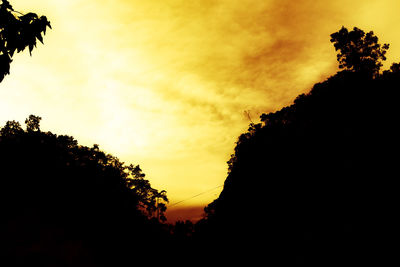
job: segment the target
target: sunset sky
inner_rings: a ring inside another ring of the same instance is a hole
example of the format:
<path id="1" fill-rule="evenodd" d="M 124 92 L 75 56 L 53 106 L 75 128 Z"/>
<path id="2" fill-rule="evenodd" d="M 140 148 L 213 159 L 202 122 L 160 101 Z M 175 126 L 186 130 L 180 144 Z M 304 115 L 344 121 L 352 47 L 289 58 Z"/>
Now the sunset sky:
<path id="1" fill-rule="evenodd" d="M 139 164 L 154 188 L 166 190 L 171 204 L 187 199 L 202 192 L 207 192 L 171 208 L 183 208 L 204 207 L 218 196 L 227 173 L 227 164 L 238 136 L 246 130 L 250 121 L 246 113 L 256 122 L 261 113 L 273 111 L 291 103 L 298 94 L 309 91 L 313 84 L 337 72 L 336 54 L 328 36 L 343 25 L 349 28 L 356 26 L 366 31 L 373 30 L 382 43 L 390 43 L 386 68 L 393 62 L 400 62 L 400 35 L 397 30 L 400 25 L 400 0 L 343 0 L 335 1 L 319 0 L 75 0 L 9 0 L 15 10 L 46 15 L 53 27 L 44 38 L 44 45 L 39 44 L 30 57 L 28 51 L 14 56 L 10 73 L 0 85 L 0 123 L 10 120 L 24 121 L 31 113 L 42 117 L 42 130 L 73 136 L 83 145 L 99 144 L 101 149 L 116 156 L 128 164 Z"/>

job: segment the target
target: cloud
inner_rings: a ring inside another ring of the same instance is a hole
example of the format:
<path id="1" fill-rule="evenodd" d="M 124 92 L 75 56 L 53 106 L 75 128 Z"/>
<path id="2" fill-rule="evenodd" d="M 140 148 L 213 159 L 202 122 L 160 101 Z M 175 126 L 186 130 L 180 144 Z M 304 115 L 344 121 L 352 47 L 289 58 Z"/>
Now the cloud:
<path id="1" fill-rule="evenodd" d="M 199 102 L 214 102 L 210 95 L 224 96 L 231 105 L 229 110 L 240 113 L 246 99 L 264 99 L 265 104 L 256 103 L 256 109 L 275 109 L 291 100 L 295 94 L 305 89 L 303 84 L 305 79 L 309 84 L 315 80 L 302 70 L 314 66 L 320 73 L 334 71 L 335 58 L 326 59 L 334 53 L 328 54 L 326 48 L 330 48 L 327 24 L 332 17 L 341 13 L 337 10 L 331 11 L 333 5 L 323 1 L 288 1 L 175 1 L 167 1 L 125 2 L 126 8 L 124 12 L 118 13 L 118 17 L 130 28 L 118 33 L 127 47 L 142 50 L 142 62 L 151 62 L 152 68 L 144 68 L 144 72 L 138 74 L 131 79 L 149 79 L 161 73 L 168 75 L 162 82 L 171 87 L 167 91 L 175 90 L 176 97 L 188 98 L 200 85 L 202 94 L 196 96 Z M 189 88 L 191 80 L 186 77 L 195 77 L 199 83 Z M 180 85 L 183 81 L 189 82 L 183 90 L 175 88 Z M 133 31 L 131 39 L 129 29 Z"/>
<path id="2" fill-rule="evenodd" d="M 396 27 L 400 22 L 395 11 L 399 4 L 394 0 L 376 1 L 268 0 L 104 0 L 39 1 L 13 0 L 14 8 L 23 11 L 27 10 L 47 15 L 54 28 L 46 34 L 44 46 L 40 45 L 31 58 L 26 54 L 17 56 L 12 64 L 11 74 L 1 83 L 0 96 L 1 121 L 16 119 L 23 121 L 29 114 L 34 113 L 43 117 L 43 127 L 54 132 L 73 135 L 84 145 L 99 143 L 100 147 L 130 163 L 140 164 L 156 188 L 167 190 L 170 198 L 179 200 L 182 196 L 195 194 L 202 190 L 222 183 L 226 174 L 226 162 L 232 152 L 238 135 L 247 129 L 249 122 L 243 111 L 250 111 L 252 121 L 256 121 L 261 113 L 273 111 L 291 103 L 299 93 L 307 92 L 313 84 L 336 72 L 337 68 L 335 52 L 329 41 L 329 35 L 344 25 L 348 27 L 358 26 L 366 30 L 374 30 L 383 42 L 392 43 L 388 56 L 399 55 Z"/>

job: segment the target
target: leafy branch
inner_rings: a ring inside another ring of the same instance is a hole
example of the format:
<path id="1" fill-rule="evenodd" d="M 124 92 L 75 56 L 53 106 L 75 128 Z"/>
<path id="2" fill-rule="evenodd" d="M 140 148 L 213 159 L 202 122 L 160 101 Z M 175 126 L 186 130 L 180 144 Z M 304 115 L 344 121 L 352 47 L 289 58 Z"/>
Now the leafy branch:
<path id="1" fill-rule="evenodd" d="M 34 47 L 36 47 L 38 39 L 43 45 L 43 38 L 42 34 L 45 35 L 48 26 L 51 30 L 51 25 L 46 16 L 39 16 L 35 13 L 31 13 L 24 14 L 18 11 L 15 11 L 7 0 L 3 0 L 0 6 L 0 83 L 6 75 L 10 73 L 10 65 L 12 61 L 12 58 L 15 52 L 19 53 L 23 51 L 28 47 L 31 56 Z"/>

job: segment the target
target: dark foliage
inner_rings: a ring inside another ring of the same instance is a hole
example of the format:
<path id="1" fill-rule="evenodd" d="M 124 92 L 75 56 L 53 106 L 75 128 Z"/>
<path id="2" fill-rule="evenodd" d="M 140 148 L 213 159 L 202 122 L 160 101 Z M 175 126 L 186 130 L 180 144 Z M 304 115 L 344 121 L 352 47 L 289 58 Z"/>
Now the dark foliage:
<path id="1" fill-rule="evenodd" d="M 398 193 L 397 144 L 399 133 L 397 129 L 398 119 L 398 103 L 400 81 L 399 64 L 393 64 L 391 69 L 379 75 L 367 76 L 357 68 L 340 72 L 321 83 L 316 84 L 309 93 L 298 96 L 293 104 L 276 112 L 262 115 L 260 124 L 250 124 L 249 130 L 239 137 L 234 153 L 228 163 L 229 171 L 223 190 L 219 197 L 205 208 L 206 216 L 196 226 L 195 236 L 199 241 L 215 244 L 214 251 L 224 248 L 232 253 L 231 259 L 244 257 L 261 260 L 270 264 L 307 265 L 316 264 L 323 267 L 331 264 L 348 265 L 376 262 L 382 264 L 395 250 L 392 241 L 396 240 Z M 372 66 L 377 69 L 380 55 Z"/>
<path id="2" fill-rule="evenodd" d="M 347 70 L 356 71 L 360 73 L 364 73 L 370 75 L 374 75 L 378 74 L 380 69 L 382 66 L 382 61 L 386 60 L 385 55 L 389 47 L 389 44 L 385 44 L 381 46 L 378 42 L 378 37 L 376 37 L 372 31 L 366 33 L 355 26 L 351 32 L 343 26 L 339 31 L 332 34 L 331 36 L 331 40 L 334 44 L 336 51 L 339 51 L 337 57 L 339 64 L 339 68 Z"/>
<path id="3" fill-rule="evenodd" d="M 171 227 L 171 233 L 175 240 L 182 242 L 188 242 L 188 240 L 192 237 L 194 229 L 194 225 L 193 224 L 190 220 L 185 220 L 187 221 L 178 221 L 172 226 Z"/>
<path id="4" fill-rule="evenodd" d="M 145 262 L 149 265 L 168 264 L 240 264 L 244 259 L 247 267 L 260 264 L 273 266 L 314 265 L 357 265 L 375 262 L 380 265 L 394 253 L 398 221 L 397 217 L 398 189 L 397 183 L 398 93 L 400 81 L 400 63 L 394 63 L 388 71 L 380 72 L 388 45 L 380 46 L 372 32 L 366 34 L 357 28 L 350 32 L 344 28 L 331 35 L 342 71 L 313 87 L 309 93 L 298 96 L 292 105 L 261 116 L 261 123 L 251 123 L 248 131 L 239 137 L 234 153 L 228 163 L 228 175 L 221 195 L 205 208 L 205 218 L 194 225 L 188 221 L 169 226 L 162 224 L 167 200 L 166 193 L 152 188 L 139 166 L 127 166 L 116 158 L 101 151 L 98 145 L 91 147 L 80 146 L 73 137 L 44 132 L 40 128 L 40 117 L 31 115 L 25 122 L 25 131 L 17 121 L 8 121 L 0 131 L 0 259 L 3 266 L 127 266 Z M 23 46 L 12 48 L 5 25 L 1 28 L 0 81 L 8 72 L 12 54 L 23 50 Z M 22 19 L 13 15 L 12 8 L 7 1 L 2 1 L 0 9 L 3 24 L 3 13 L 12 15 L 17 25 Z M 42 28 L 30 31 L 43 32 L 48 25 L 47 19 L 27 14 L 26 21 L 41 21 Z M 32 50 L 35 39 L 29 38 L 25 46 Z"/>
<path id="5" fill-rule="evenodd" d="M 7 0 L 2 0 L 0 7 L 0 82 L 4 79 L 5 75 L 9 74 L 10 70 L 10 65 L 15 51 L 19 52 L 24 51 L 28 46 L 30 55 L 38 40 L 43 44 L 43 38 L 42 34 L 45 34 L 47 27 L 51 28 L 50 23 L 44 15 L 40 17 L 34 13 L 21 14 L 20 12 L 14 10 Z"/>
<path id="6" fill-rule="evenodd" d="M 153 199 L 160 196 L 159 192 L 151 187 L 138 166 L 126 166 L 116 158 L 101 151 L 97 145 L 90 147 L 80 146 L 73 137 L 40 131 L 40 117 L 31 115 L 26 121 L 27 129 L 23 130 L 18 122 L 10 121 L 0 130 L 0 203 L 1 216 L 0 227 L 0 249 L 3 260 L 7 259 L 7 266 L 116 266 L 128 264 L 134 259 L 146 257 L 153 253 L 150 248 L 155 244 L 162 244 L 168 236 L 166 231 L 156 218 L 150 218 L 156 209 Z M 165 191 L 161 191 L 162 198 L 166 201 Z"/>

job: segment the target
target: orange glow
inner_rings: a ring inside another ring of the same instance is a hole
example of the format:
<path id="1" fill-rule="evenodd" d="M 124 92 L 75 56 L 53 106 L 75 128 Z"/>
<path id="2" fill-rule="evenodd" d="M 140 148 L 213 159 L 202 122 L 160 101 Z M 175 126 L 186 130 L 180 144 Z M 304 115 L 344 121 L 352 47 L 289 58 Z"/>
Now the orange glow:
<path id="1" fill-rule="evenodd" d="M 44 38 L 44 44 L 35 49 L 31 58 L 28 53 L 16 55 L 10 73 L 0 85 L 0 122 L 15 120 L 23 122 L 30 113 L 43 117 L 42 129 L 73 136 L 83 145 L 100 144 L 100 148 L 118 157 L 127 163 L 140 164 L 154 188 L 166 190 L 172 204 L 222 184 L 226 178 L 227 164 L 238 136 L 248 128 L 249 120 L 244 112 L 250 110 L 251 120 L 256 121 L 261 113 L 276 110 L 292 102 L 298 94 L 308 91 L 313 84 L 336 72 L 337 68 L 335 52 L 328 36 L 343 25 L 349 28 L 356 26 L 366 31 L 373 30 L 383 43 L 391 43 L 388 55 L 388 64 L 400 58 L 400 38 L 396 30 L 400 22 L 397 12 L 400 8 L 400 2 L 396 0 L 319 1 L 305 0 L 296 1 L 220 0 L 185 1 L 181 0 L 103 0 L 71 0 L 67 1 L 45 0 L 11 0 L 15 10 L 36 12 L 47 16 L 53 27 Z M 216 198 L 219 192 L 211 192 L 172 208 L 176 209 L 191 206 L 204 206 Z"/>

